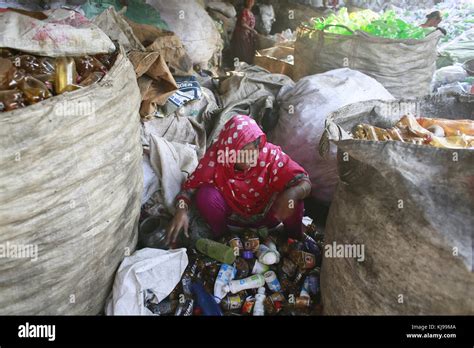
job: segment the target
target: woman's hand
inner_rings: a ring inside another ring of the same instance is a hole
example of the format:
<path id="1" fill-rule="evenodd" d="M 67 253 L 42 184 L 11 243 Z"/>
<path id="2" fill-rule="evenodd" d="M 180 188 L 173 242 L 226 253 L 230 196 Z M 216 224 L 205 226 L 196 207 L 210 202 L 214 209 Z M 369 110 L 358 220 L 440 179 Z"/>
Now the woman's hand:
<path id="1" fill-rule="evenodd" d="M 189 226 L 189 221 L 188 212 L 187 208 L 177 208 L 176 213 L 167 228 L 167 232 L 166 245 L 171 246 L 176 242 L 178 237 L 182 230 L 184 230 L 185 236 L 189 238 L 188 230 Z"/>
<path id="2" fill-rule="evenodd" d="M 311 185 L 309 181 L 304 180 L 297 185 L 286 189 L 286 190 L 279 193 L 272 207 L 274 213 L 276 218 L 282 221 L 287 218 L 293 214 L 295 208 L 298 200 L 302 200 L 310 194 L 311 190 Z"/>
<path id="3" fill-rule="evenodd" d="M 282 221 L 286 219 L 292 215 L 296 206 L 298 197 L 293 189 L 290 188 L 286 190 L 279 193 L 272 207 L 273 212 L 276 218 Z"/>

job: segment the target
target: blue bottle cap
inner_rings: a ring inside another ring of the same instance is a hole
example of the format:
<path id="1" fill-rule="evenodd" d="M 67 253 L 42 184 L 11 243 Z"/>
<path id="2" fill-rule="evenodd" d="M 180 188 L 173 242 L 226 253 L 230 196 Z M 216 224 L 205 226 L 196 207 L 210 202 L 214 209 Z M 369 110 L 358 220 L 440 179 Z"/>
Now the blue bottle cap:
<path id="1" fill-rule="evenodd" d="M 248 260 L 253 258 L 254 256 L 252 251 L 246 250 L 244 252 L 243 250 L 242 257 L 247 260 Z"/>

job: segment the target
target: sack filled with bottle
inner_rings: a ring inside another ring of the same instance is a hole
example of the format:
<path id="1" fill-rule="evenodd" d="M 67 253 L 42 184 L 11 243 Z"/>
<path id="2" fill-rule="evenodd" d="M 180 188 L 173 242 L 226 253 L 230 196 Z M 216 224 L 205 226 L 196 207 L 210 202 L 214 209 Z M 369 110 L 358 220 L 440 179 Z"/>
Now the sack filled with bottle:
<path id="1" fill-rule="evenodd" d="M 57 95 L 87 87 L 101 80 L 113 65 L 118 51 L 108 54 L 88 55 L 72 57 L 50 57 L 35 55 L 8 48 L 0 48 L 0 112 L 13 110 L 34 104 Z"/>

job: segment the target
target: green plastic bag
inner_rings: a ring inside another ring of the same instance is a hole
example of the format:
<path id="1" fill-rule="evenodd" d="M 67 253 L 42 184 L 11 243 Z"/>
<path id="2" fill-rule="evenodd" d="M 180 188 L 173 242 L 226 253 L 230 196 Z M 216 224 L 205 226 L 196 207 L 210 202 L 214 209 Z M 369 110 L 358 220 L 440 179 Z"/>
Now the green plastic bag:
<path id="1" fill-rule="evenodd" d="M 166 22 L 161 17 L 159 12 L 155 8 L 141 0 L 127 0 L 127 10 L 124 15 L 129 19 L 137 23 L 152 25 L 158 28 L 166 30 L 170 30 Z M 87 0 L 81 7 L 87 18 L 93 18 L 101 13 L 111 6 L 115 8 L 116 11 L 120 11 L 123 7 L 120 0 Z"/>

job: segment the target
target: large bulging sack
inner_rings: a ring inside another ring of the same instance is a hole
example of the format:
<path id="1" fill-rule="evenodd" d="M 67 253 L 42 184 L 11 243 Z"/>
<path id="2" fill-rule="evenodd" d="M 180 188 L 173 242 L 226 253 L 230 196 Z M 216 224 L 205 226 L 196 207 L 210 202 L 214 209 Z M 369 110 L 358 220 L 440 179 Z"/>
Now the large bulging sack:
<path id="1" fill-rule="evenodd" d="M 174 1 L 164 0 L 148 0 L 147 2 L 157 9 L 162 17 L 167 23 L 172 31 L 181 39 L 193 63 L 206 65 L 213 57 L 217 53 L 222 49 L 222 41 L 219 33 L 213 21 L 206 11 L 197 1 L 191 0 Z"/>
<path id="2" fill-rule="evenodd" d="M 308 171 L 313 187 L 312 196 L 323 203 L 330 203 L 337 181 L 336 156 L 336 149 L 332 146 L 330 156 L 326 159 L 321 158 L 317 150 L 327 115 L 343 106 L 356 102 L 374 99 L 389 100 L 394 99 L 391 95 L 382 85 L 372 78 L 358 71 L 347 69 L 339 69 L 306 77 L 297 82 L 293 88 L 287 87 L 283 88 L 277 98 L 280 109 L 278 125 L 269 135 L 270 141 L 282 147 L 284 151 Z"/>
<path id="3" fill-rule="evenodd" d="M 0 113 L 0 245 L 5 257 L 0 260 L 0 314 L 43 315 L 94 315 L 101 312 L 111 288 L 115 272 L 122 259 L 135 250 L 142 187 L 141 148 L 138 111 L 141 99 L 132 65 L 122 51 L 111 69 L 100 82 L 87 88 L 60 95 L 21 109 Z M 21 259 L 14 251 L 27 250 Z"/>
<path id="4" fill-rule="evenodd" d="M 339 153 L 339 181 L 326 224 L 324 257 L 321 276 L 322 299 L 325 313 L 332 315 L 447 315 L 474 314 L 474 283 L 472 242 L 474 221 L 473 179 L 474 153 L 473 149 L 450 149 L 392 141 L 387 142 L 354 140 L 344 134 L 360 123 L 376 125 L 383 128 L 392 127 L 407 111 L 417 116 L 454 119 L 473 119 L 472 100 L 463 102 L 455 98 L 438 96 L 409 102 L 403 100 L 392 102 L 372 101 L 353 104 L 336 111 L 328 117 L 327 128 L 328 139 L 337 145 Z M 362 257 L 328 257 L 341 246 L 346 250 L 363 250 Z"/>
<path id="5" fill-rule="evenodd" d="M 436 68 L 437 45 L 442 33 L 436 30 L 428 35 L 423 39 L 390 39 L 372 36 L 362 31 L 357 31 L 351 35 L 342 35 L 315 30 L 302 26 L 298 30 L 295 46 L 295 56 L 294 79 L 297 80 L 308 75 L 317 74 L 344 67 L 360 71 L 376 79 L 394 96 L 398 98 L 412 98 L 425 96 L 430 94 L 430 84 Z"/>

